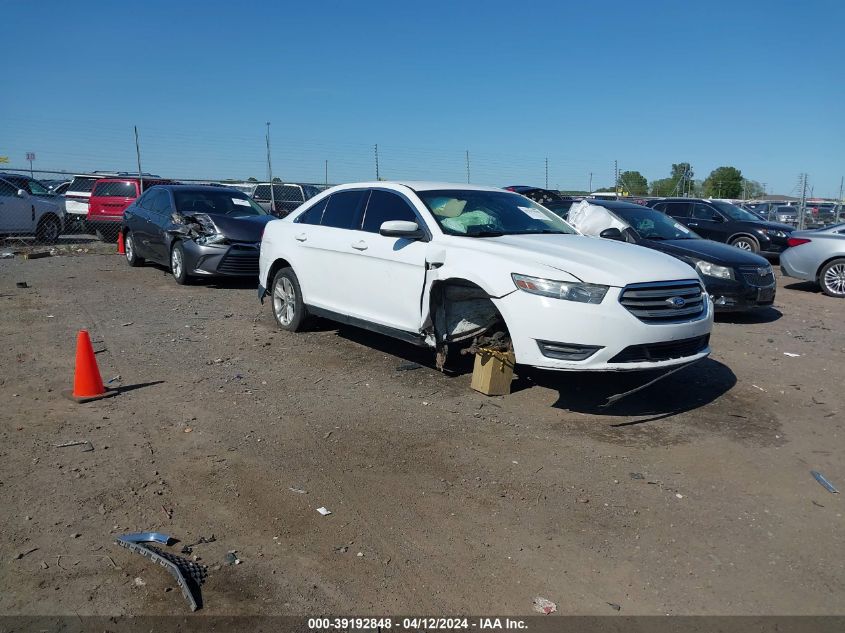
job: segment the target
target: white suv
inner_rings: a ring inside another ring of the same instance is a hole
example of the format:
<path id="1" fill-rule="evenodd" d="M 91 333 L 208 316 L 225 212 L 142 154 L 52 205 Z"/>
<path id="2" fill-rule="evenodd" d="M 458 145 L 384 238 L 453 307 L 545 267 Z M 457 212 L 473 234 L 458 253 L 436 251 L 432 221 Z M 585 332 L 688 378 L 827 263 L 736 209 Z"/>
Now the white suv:
<path id="1" fill-rule="evenodd" d="M 341 185 L 322 192 L 285 218 L 268 223 L 261 243 L 259 298 L 269 295 L 276 320 L 282 329 L 298 331 L 309 313 L 435 348 L 441 368 L 450 343 L 464 342 L 467 347 L 481 335 L 512 344 L 517 363 L 553 370 L 635 370 L 677 365 L 708 356 L 713 308 L 700 280 L 688 265 L 668 255 L 627 243 L 584 236 L 547 209 L 518 194 L 493 188 L 454 184 L 373 182 Z"/>

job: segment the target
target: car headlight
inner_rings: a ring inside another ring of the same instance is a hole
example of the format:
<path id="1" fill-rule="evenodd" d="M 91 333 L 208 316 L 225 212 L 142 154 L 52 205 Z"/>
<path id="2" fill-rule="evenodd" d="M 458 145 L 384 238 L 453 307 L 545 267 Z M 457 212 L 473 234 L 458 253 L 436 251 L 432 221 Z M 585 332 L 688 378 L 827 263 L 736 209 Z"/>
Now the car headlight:
<path id="1" fill-rule="evenodd" d="M 512 278 L 517 288 L 533 294 L 559 299 L 587 303 L 597 304 L 601 303 L 608 290 L 608 286 L 577 282 L 565 282 L 539 278 L 513 273 Z"/>
<path id="2" fill-rule="evenodd" d="M 733 280 L 734 276 L 733 269 L 728 267 L 720 266 L 713 263 L 702 260 L 697 260 L 695 263 L 695 268 L 703 275 L 716 278 Z"/>
<path id="3" fill-rule="evenodd" d="M 194 218 L 201 228 L 202 232 L 201 236 L 195 239 L 195 242 L 200 245 L 224 244 L 227 240 L 226 236 L 221 233 L 212 219 L 206 214 L 194 214 Z"/>
<path id="4" fill-rule="evenodd" d="M 785 231 L 775 230 L 770 230 L 769 233 L 772 237 L 773 236 L 780 238 L 784 238 L 787 237 L 787 233 Z"/>

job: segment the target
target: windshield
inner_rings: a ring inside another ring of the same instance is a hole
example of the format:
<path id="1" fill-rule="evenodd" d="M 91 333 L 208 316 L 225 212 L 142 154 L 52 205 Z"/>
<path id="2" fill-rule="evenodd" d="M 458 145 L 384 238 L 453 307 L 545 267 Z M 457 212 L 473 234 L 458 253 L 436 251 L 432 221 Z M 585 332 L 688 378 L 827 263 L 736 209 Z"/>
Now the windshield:
<path id="1" fill-rule="evenodd" d="M 491 237 L 503 235 L 552 233 L 557 234 L 572 234 L 576 232 L 558 216 L 549 210 L 523 196 L 514 193 L 502 191 L 449 190 L 433 190 L 418 192 L 420 198 L 431 212 L 443 232 L 449 235 L 476 237 Z"/>
<path id="2" fill-rule="evenodd" d="M 184 191 L 175 190 L 174 195 L 176 208 L 179 213 L 186 215 L 201 213 L 237 216 L 267 215 L 267 212 L 256 203 L 241 192 L 231 190 L 222 189 L 218 190 Z"/>
<path id="3" fill-rule="evenodd" d="M 662 213 L 646 209 L 613 209 L 612 212 L 617 215 L 630 225 L 642 238 L 652 240 L 665 240 L 696 239 L 700 237 L 691 230 Z"/>
<path id="4" fill-rule="evenodd" d="M 710 201 L 711 205 L 733 220 L 740 221 L 752 221 L 756 222 L 760 220 L 760 218 L 751 213 L 732 204 L 720 201 Z"/>

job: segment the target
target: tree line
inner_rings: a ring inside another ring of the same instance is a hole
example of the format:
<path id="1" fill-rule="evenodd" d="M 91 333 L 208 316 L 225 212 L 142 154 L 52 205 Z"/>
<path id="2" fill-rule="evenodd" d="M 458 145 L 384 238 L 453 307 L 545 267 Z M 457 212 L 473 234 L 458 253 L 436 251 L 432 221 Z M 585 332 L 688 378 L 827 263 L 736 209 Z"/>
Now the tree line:
<path id="1" fill-rule="evenodd" d="M 711 197 L 718 198 L 756 198 L 765 194 L 765 189 L 761 183 L 743 177 L 741 170 L 732 166 L 724 166 L 714 169 L 703 181 L 695 180 L 692 166 L 686 162 L 672 164 L 669 176 L 649 182 L 639 171 L 630 170 L 621 172 L 619 176 L 618 189 L 622 192 L 633 195 Z M 616 187 L 604 187 L 596 191 L 603 192 L 616 192 Z"/>

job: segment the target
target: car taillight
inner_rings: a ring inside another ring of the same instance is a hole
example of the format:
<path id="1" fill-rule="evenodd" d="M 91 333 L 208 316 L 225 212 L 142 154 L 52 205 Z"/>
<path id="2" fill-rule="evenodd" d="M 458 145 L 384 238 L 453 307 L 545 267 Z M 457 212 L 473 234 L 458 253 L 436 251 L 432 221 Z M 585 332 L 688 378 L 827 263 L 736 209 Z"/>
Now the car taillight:
<path id="1" fill-rule="evenodd" d="M 807 243 L 811 242 L 811 240 L 806 238 L 799 238 L 791 237 L 787 239 L 787 243 L 789 247 L 795 247 Z"/>

